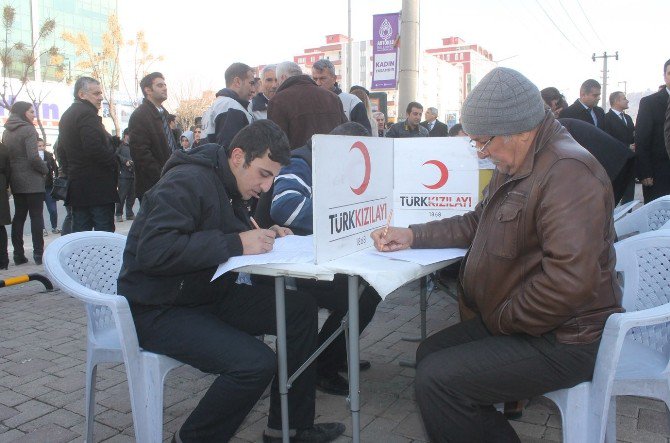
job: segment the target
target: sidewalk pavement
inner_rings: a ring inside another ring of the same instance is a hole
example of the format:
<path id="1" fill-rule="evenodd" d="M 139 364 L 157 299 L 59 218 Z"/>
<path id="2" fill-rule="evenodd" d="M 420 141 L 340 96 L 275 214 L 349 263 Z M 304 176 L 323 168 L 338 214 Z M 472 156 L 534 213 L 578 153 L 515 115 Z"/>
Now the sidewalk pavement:
<path id="1" fill-rule="evenodd" d="M 82 303 L 60 291 L 46 292 L 39 282 L 30 282 L 0 290 L 0 443 L 11 442 L 59 443 L 84 441 L 84 392 L 86 319 Z M 423 442 L 427 441 L 414 398 L 413 385 L 414 369 L 399 367 L 399 361 L 412 358 L 418 344 L 404 341 L 401 337 L 418 335 L 418 284 L 413 283 L 391 294 L 380 304 L 373 320 L 361 337 L 361 357 L 372 361 L 372 369 L 361 373 L 361 440 L 365 442 Z M 99 366 L 97 378 L 95 442 L 134 442 L 133 424 L 127 385 L 123 364 Z M 667 407 L 659 401 L 637 397 L 620 397 L 617 409 L 617 433 L 621 442 L 668 442 L 670 437 Z M 166 380 L 164 406 L 164 440 L 169 441 L 214 379 L 186 365 L 171 372 Z M 521 418 L 512 423 L 524 442 L 561 441 L 561 420 L 557 408 L 546 398 L 533 398 Z M 429 334 L 458 321 L 457 303 L 445 292 L 435 292 L 430 296 L 428 314 Z M 345 399 L 317 392 L 317 422 L 340 420 L 347 425 L 347 431 L 337 442 L 351 442 L 351 422 Z M 239 430 L 233 442 L 259 442 L 266 423 L 269 400 L 266 392 Z M 0 279 L 44 270 L 32 262 L 18 267 L 11 264 L 9 270 L 0 272 Z M 128 233 L 130 221 L 117 224 L 117 232 Z M 56 236 L 52 234 L 44 239 L 51 242 Z M 25 255 L 33 257 L 28 249 Z"/>

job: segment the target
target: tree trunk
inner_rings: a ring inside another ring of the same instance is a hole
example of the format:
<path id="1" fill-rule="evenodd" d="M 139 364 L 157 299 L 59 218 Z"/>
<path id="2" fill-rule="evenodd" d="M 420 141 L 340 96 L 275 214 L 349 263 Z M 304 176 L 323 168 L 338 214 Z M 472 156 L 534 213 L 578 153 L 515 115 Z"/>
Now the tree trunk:
<path id="1" fill-rule="evenodd" d="M 36 113 L 36 118 L 38 126 L 39 127 L 42 138 L 43 139 L 45 144 L 47 143 L 47 139 L 45 130 L 42 123 L 39 113 Z"/>
<path id="2" fill-rule="evenodd" d="M 113 122 L 115 130 L 115 135 L 120 137 L 121 133 L 120 124 L 118 120 L 118 116 L 116 110 L 116 106 L 112 98 L 109 101 L 109 108 L 110 116 Z"/>

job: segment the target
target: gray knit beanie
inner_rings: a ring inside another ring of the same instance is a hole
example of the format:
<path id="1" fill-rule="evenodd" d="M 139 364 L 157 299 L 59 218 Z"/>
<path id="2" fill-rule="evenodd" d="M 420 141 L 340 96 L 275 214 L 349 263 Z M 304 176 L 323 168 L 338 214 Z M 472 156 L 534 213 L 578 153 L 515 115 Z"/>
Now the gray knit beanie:
<path id="1" fill-rule="evenodd" d="M 545 106 L 538 88 L 524 76 L 513 69 L 498 67 L 489 72 L 476 86 L 467 97 L 462 107 L 461 118 L 464 131 L 469 135 L 484 136 L 512 135 L 528 131 L 536 127 L 543 119 L 545 115 Z"/>

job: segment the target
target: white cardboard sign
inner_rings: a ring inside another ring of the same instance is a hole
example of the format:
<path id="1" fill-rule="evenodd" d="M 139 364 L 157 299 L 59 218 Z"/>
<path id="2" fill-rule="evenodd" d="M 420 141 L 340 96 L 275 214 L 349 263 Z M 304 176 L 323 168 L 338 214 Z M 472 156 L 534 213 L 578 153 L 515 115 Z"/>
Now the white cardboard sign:
<path id="1" fill-rule="evenodd" d="M 402 227 L 463 214 L 474 209 L 478 201 L 479 166 L 476 154 L 469 145 L 468 139 L 464 137 L 408 138 L 394 140 L 394 160 L 393 225 Z"/>
<path id="2" fill-rule="evenodd" d="M 320 135 L 315 135 L 312 139 L 313 153 L 313 216 L 316 264 L 318 264 L 356 252 L 371 246 L 370 232 L 385 225 L 392 206 L 393 184 L 393 140 L 380 138 Z"/>

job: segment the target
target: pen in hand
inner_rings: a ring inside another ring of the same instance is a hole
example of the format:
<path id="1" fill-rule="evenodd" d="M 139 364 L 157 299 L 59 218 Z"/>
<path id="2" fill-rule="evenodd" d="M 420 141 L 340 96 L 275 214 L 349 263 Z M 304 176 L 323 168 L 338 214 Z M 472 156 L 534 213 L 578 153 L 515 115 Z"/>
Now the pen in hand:
<path id="1" fill-rule="evenodd" d="M 393 213 L 393 212 L 392 208 L 387 218 L 387 221 L 382 234 L 382 238 L 386 237 L 389 228 Z"/>
<path id="2" fill-rule="evenodd" d="M 261 229 L 259 225 L 257 223 L 253 217 L 250 217 L 250 220 L 252 224 L 255 229 Z"/>

